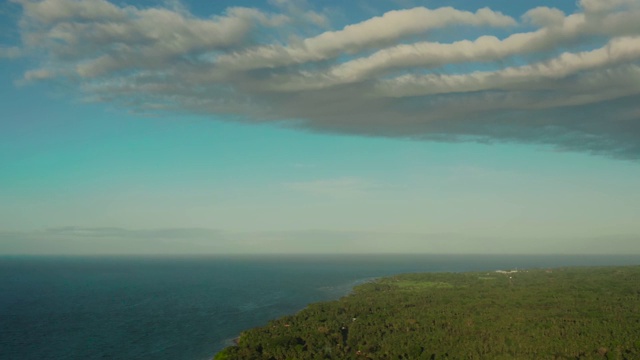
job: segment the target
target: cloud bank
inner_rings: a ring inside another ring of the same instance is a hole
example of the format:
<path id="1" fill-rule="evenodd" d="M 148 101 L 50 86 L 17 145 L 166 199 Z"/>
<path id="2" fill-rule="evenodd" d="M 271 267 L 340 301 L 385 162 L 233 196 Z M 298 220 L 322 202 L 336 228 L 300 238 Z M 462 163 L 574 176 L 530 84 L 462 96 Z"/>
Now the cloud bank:
<path id="1" fill-rule="evenodd" d="M 150 230 L 111 228 L 62 227 L 26 232 L 0 232 L 0 254 L 10 255 L 178 255 L 255 254 L 387 254 L 391 253 L 408 254 L 589 254 L 597 255 L 610 254 L 639 255 L 638 242 L 640 238 L 634 235 L 620 235 L 604 237 L 548 239 L 526 238 L 515 239 L 475 237 L 453 234 L 379 233 L 375 232 L 323 231 L 318 230 L 271 232 L 230 232 L 212 229 L 194 228 L 170 228 Z"/>
<path id="2" fill-rule="evenodd" d="M 1 47 L 0 58 L 28 57 L 39 65 L 25 72 L 19 82 L 53 81 L 73 85 L 86 100 L 108 102 L 140 111 L 184 112 L 220 116 L 247 122 L 274 122 L 313 131 L 443 141 L 519 142 L 550 145 L 561 150 L 581 151 L 628 159 L 640 159 L 640 7 L 640 0 L 581 0 L 571 15 L 553 7 L 536 7 L 514 17 L 488 7 L 469 11 L 450 7 L 436 8 L 417 7 L 386 12 L 333 30 L 330 10 L 313 8 L 304 1 L 278 0 L 263 8 L 229 7 L 222 13 L 204 17 L 192 13 L 178 2 L 157 8 L 120 5 L 104 0 L 14 0 L 21 9 L 19 28 L 22 44 Z"/>

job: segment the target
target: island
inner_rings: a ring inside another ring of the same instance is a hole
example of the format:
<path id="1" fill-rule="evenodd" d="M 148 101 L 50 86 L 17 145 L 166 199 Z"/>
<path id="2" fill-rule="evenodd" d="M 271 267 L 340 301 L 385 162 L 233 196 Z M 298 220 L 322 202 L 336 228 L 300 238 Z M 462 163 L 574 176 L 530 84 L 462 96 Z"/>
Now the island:
<path id="1" fill-rule="evenodd" d="M 335 301 L 312 304 L 296 314 L 271 321 L 268 325 L 244 331 L 233 345 L 215 355 L 214 360 L 345 359 L 628 359 L 640 359 L 640 266 L 620 267 L 587 267 L 517 270 L 500 270 L 487 272 L 406 274 L 380 279 L 355 287 L 351 294 Z"/>

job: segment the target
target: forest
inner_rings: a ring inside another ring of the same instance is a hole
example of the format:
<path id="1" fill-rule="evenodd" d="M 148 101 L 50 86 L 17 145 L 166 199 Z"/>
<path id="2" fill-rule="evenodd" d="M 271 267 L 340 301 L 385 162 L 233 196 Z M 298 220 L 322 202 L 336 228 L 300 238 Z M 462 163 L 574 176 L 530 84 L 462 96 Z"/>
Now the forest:
<path id="1" fill-rule="evenodd" d="M 640 359 L 640 266 L 623 267 L 588 267 L 458 273 L 434 273 L 406 274 L 376 280 L 356 287 L 351 294 L 335 301 L 312 304 L 294 315 L 274 320 L 264 326 L 245 331 L 239 336 L 236 346 L 227 347 L 215 356 L 213 360 L 379 359 Z"/>

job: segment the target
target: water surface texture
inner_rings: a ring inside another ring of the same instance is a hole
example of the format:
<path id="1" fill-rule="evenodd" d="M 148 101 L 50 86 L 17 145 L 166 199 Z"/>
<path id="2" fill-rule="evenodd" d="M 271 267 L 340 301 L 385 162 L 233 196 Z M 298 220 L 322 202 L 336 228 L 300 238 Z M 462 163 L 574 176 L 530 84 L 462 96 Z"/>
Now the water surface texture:
<path id="1" fill-rule="evenodd" d="M 583 265 L 611 265 L 640 264 L 640 256 L 508 256 L 376 255 L 340 256 L 325 256 L 163 257 L 0 257 L 0 359 L 145 359 L 200 360 L 209 359 L 242 330 L 264 324 L 270 319 L 298 311 L 309 303 L 339 298 L 348 293 L 353 286 L 376 277 L 407 272 L 491 270 L 506 268 L 523 268 Z"/>

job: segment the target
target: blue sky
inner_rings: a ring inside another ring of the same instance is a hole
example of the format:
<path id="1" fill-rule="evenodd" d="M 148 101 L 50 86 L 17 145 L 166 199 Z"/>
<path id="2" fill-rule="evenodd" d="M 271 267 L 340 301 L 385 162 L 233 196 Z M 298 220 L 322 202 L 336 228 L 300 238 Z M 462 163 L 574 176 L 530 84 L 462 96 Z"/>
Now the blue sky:
<path id="1" fill-rule="evenodd" d="M 490 1 L 480 5 L 466 1 L 309 2 L 290 0 L 223 2 L 111 2 L 99 0 L 21 0 L 0 5 L 0 93 L 3 99 L 0 121 L 0 254 L 128 254 L 346 252 L 504 253 L 640 253 L 640 24 L 640 1 L 631 0 L 584 1 L 555 3 Z"/>

